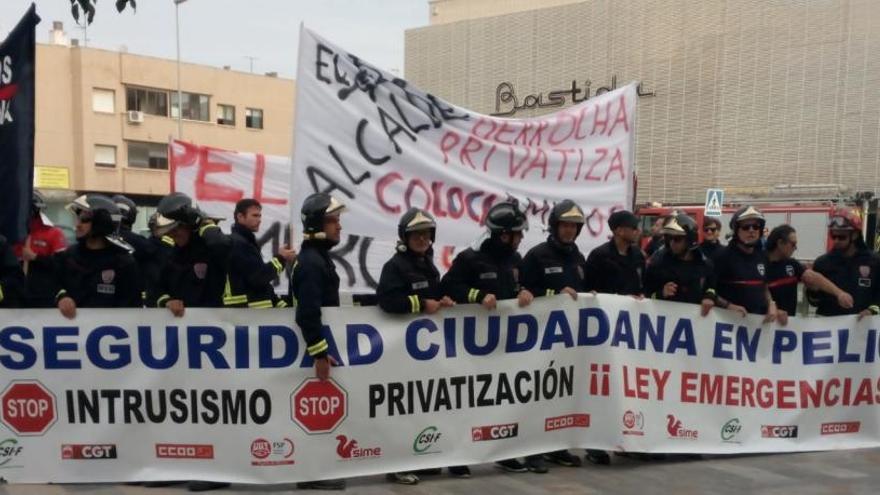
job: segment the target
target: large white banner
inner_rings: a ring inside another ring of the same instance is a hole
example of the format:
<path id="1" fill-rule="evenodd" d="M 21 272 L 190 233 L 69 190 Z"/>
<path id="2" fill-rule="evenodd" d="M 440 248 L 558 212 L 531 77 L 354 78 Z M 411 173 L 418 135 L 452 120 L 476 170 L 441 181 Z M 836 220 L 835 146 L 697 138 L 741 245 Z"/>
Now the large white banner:
<path id="1" fill-rule="evenodd" d="M 506 300 L 490 313 L 475 305 L 461 305 L 431 317 L 388 316 L 375 308 L 335 308 L 323 310 L 332 355 L 341 363 L 328 382 L 316 381 L 291 310 L 189 310 L 181 320 L 162 310 L 81 310 L 75 320 L 66 320 L 53 310 L 3 310 L 0 318 L 0 477 L 13 482 L 81 482 L 197 479 L 252 483 L 273 483 L 346 477 L 489 461 L 565 448 L 586 447 L 628 451 L 714 453 L 782 452 L 879 446 L 878 318 L 791 319 L 786 328 L 762 324 L 759 315 L 742 318 L 721 309 L 702 319 L 697 306 L 582 293 L 576 302 L 565 296 L 538 299 L 527 309 Z"/>
<path id="2" fill-rule="evenodd" d="M 522 246 L 526 249 L 547 238 L 543 228 L 553 204 L 563 199 L 574 199 L 590 217 L 578 242 L 585 253 L 608 238 L 607 217 L 612 211 L 631 207 L 633 196 L 633 171 L 636 100 L 636 84 L 599 95 L 577 105 L 543 117 L 518 120 L 498 118 L 471 112 L 423 91 L 303 28 L 300 35 L 296 105 L 295 146 L 291 181 L 292 205 L 297 212 L 305 196 L 317 191 L 329 192 L 350 206 L 342 219 L 344 239 L 339 249 L 349 256 L 342 288 L 353 290 L 374 287 L 383 263 L 392 255 L 399 217 L 411 206 L 429 210 L 438 221 L 438 267 L 447 268 L 456 251 L 468 246 L 481 232 L 486 211 L 495 203 L 509 197 L 517 198 L 528 212 L 531 228 Z"/>
<path id="3" fill-rule="evenodd" d="M 240 199 L 249 198 L 257 199 L 262 205 L 262 224 L 256 239 L 261 246 L 264 259 L 268 260 L 277 253 L 280 246 L 291 243 L 290 232 L 291 215 L 290 196 L 290 158 L 284 157 L 221 149 L 190 142 L 174 140 L 169 145 L 170 164 L 170 191 L 187 193 L 206 213 L 225 218 L 219 225 L 227 234 L 234 223 L 234 206 Z M 280 292 L 287 292 L 287 282 L 281 279 L 277 287 Z"/>

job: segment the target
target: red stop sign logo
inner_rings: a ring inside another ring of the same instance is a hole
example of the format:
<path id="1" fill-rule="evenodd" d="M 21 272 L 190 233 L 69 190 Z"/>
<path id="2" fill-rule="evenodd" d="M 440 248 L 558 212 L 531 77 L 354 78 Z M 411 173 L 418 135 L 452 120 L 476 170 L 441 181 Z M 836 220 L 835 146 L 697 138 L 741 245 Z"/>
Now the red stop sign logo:
<path id="1" fill-rule="evenodd" d="M 341 424 L 347 415 L 347 392 L 332 379 L 322 381 L 317 378 L 310 378 L 305 380 L 294 391 L 291 395 L 291 418 L 296 423 L 308 434 L 320 434 L 332 432 Z"/>
<path id="2" fill-rule="evenodd" d="M 54 395 L 38 381 L 32 380 L 24 380 L 20 381 L 13 381 L 0 395 L 0 418 L 5 425 L 18 435 L 23 436 L 31 436 L 42 435 L 57 421 L 56 402 Z"/>

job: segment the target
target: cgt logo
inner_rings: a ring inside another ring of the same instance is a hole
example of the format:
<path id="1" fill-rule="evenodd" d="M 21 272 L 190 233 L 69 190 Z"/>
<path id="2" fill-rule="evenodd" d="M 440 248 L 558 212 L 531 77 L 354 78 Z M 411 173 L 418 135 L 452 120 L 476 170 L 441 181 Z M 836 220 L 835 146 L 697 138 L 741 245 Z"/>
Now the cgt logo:
<path id="1" fill-rule="evenodd" d="M 187 459 L 214 459 L 214 454 L 213 445 L 199 444 L 155 444 L 156 458 Z"/>
<path id="2" fill-rule="evenodd" d="M 857 433 L 860 431 L 860 424 L 859 420 L 854 422 L 838 422 L 822 423 L 820 432 L 822 435 Z"/>
<path id="3" fill-rule="evenodd" d="M 413 451 L 414 455 L 423 455 L 440 453 L 441 451 L 436 448 L 442 434 L 436 426 L 429 426 L 421 431 L 415 438 L 413 444 Z"/>
<path id="4" fill-rule="evenodd" d="M 798 425 L 761 425 L 761 434 L 762 438 L 798 438 Z"/>
<path id="5" fill-rule="evenodd" d="M 113 444 L 62 444 L 61 449 L 62 459 L 69 460 L 94 460 L 117 459 L 117 447 Z"/>
<path id="6" fill-rule="evenodd" d="M 588 428 L 590 425 L 590 414 L 570 414 L 562 416 L 546 418 L 545 421 L 545 432 L 550 431 L 569 428 Z"/>
<path id="7" fill-rule="evenodd" d="M 19 444 L 18 440 L 11 438 L 10 438 L 0 441 L 0 469 L 19 467 L 23 467 L 21 466 L 9 464 L 23 452 L 23 446 Z"/>
<path id="8" fill-rule="evenodd" d="M 518 423 L 514 423 L 510 424 L 494 425 L 474 427 L 472 429 L 472 442 L 495 440 L 511 438 L 518 436 Z"/>

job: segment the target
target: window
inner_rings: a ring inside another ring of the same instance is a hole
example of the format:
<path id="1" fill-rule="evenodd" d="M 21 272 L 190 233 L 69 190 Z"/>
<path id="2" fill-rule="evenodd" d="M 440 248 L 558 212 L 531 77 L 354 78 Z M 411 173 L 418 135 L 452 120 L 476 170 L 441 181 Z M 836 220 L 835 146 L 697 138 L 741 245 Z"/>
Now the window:
<path id="1" fill-rule="evenodd" d="M 108 145 L 102 145 L 96 144 L 94 150 L 94 158 L 95 166 L 100 167 L 109 167 L 111 168 L 116 166 L 116 146 Z"/>
<path id="2" fill-rule="evenodd" d="M 218 110 L 217 123 L 223 125 L 235 126 L 235 107 L 230 105 L 218 104 Z"/>
<path id="3" fill-rule="evenodd" d="M 93 111 L 103 113 L 115 113 L 115 92 L 112 90 L 97 88 L 93 88 Z"/>
<path id="4" fill-rule="evenodd" d="M 246 127 L 254 129 L 263 129 L 263 111 L 259 109 L 246 108 Z"/>
<path id="5" fill-rule="evenodd" d="M 128 161 L 128 166 L 133 168 L 168 169 L 168 146 L 164 143 L 156 143 L 132 141 L 127 141 Z"/>
<path id="6" fill-rule="evenodd" d="M 146 114 L 161 116 L 165 117 L 168 116 L 168 95 L 166 91 L 138 88 L 126 88 L 126 111 L 140 111 Z"/>
<path id="7" fill-rule="evenodd" d="M 210 100 L 209 96 L 205 95 L 182 92 L 183 103 L 182 108 L 182 118 L 188 120 L 209 121 L 209 108 Z M 177 118 L 178 105 L 177 104 L 177 92 L 171 92 L 171 117 Z"/>

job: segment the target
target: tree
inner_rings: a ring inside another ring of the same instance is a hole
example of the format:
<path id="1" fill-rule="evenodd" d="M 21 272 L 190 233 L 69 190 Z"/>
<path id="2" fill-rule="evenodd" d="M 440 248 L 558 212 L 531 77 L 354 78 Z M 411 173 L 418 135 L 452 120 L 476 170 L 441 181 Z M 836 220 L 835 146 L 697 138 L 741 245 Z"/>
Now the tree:
<path id="1" fill-rule="evenodd" d="M 97 0 L 70 0 L 72 16 L 77 23 L 80 24 L 80 17 L 82 16 L 84 24 L 91 24 L 95 15 L 95 7 L 97 3 Z M 136 0 L 116 0 L 115 5 L 118 12 L 122 12 L 129 4 L 133 10 L 136 10 Z"/>

